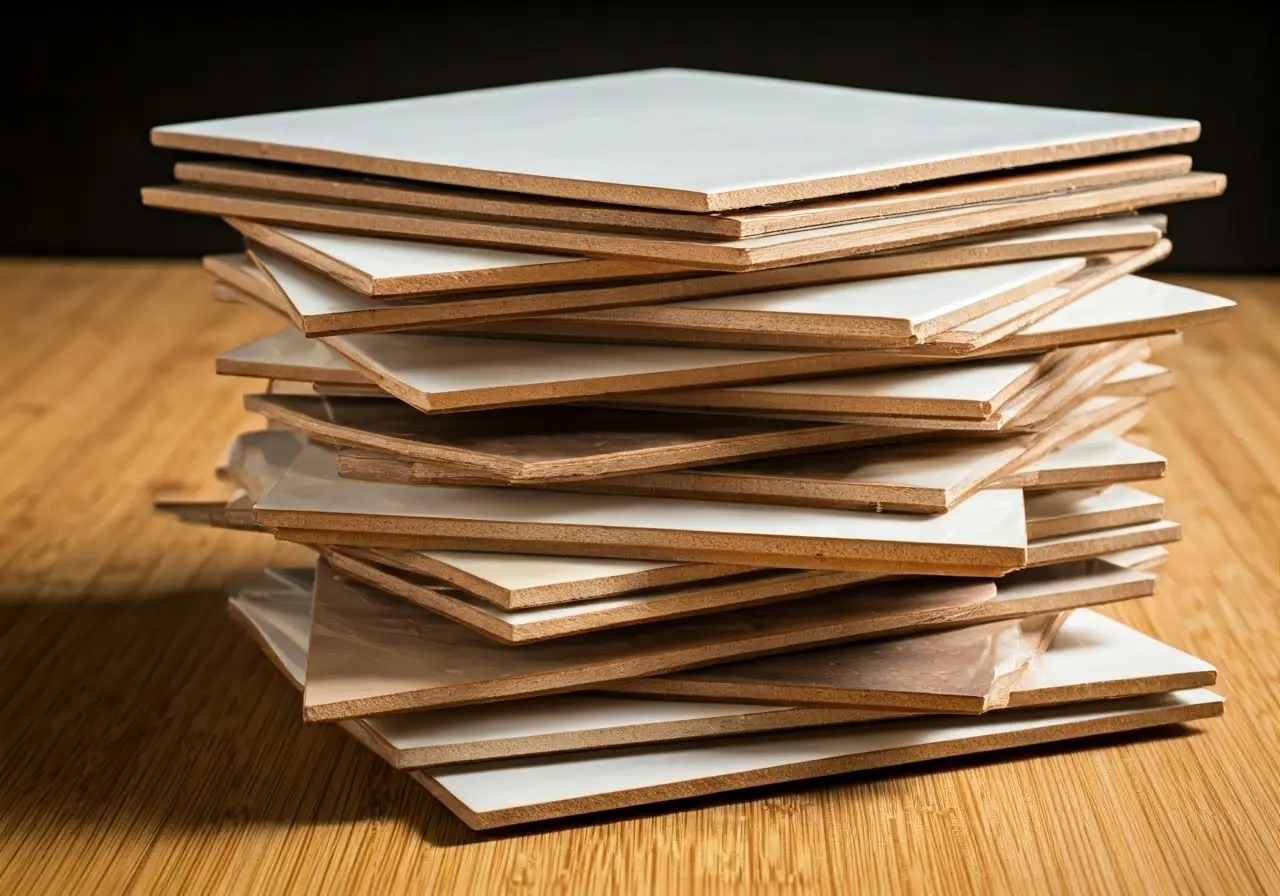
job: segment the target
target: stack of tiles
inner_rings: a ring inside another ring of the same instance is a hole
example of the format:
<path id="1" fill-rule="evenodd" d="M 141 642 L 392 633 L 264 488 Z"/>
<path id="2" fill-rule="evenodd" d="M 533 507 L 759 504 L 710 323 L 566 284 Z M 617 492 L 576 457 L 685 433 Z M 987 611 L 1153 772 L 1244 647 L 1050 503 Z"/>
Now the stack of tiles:
<path id="1" fill-rule="evenodd" d="M 485 828 L 928 759 L 1200 719 L 1221 712 L 1213 667 L 1115 622 L 1090 607 L 1152 594 L 1164 544 L 1181 536 L 1159 498 L 1128 484 L 1164 475 L 1165 459 L 1125 437 L 1172 375 L 1148 359 L 1183 329 L 1223 317 L 1232 302 L 1136 275 L 1171 250 L 1157 206 L 1219 194 L 1225 181 L 1164 148 L 1196 139 L 1196 122 L 907 96 L 710 73 L 662 70 L 157 128 L 154 144 L 219 157 L 177 164 L 177 185 L 144 189 L 147 205 L 222 217 L 246 239 L 246 254 L 206 258 L 217 298 L 258 305 L 285 323 L 282 332 L 221 354 L 217 372 L 269 381 L 245 402 L 269 427 L 237 438 L 220 474 L 237 489 L 225 503 L 165 505 L 184 519 L 267 532 L 316 549 L 315 569 L 266 571 L 231 598 L 230 611 L 301 693 L 305 720 L 332 721 L 419 782 L 472 827 Z"/>

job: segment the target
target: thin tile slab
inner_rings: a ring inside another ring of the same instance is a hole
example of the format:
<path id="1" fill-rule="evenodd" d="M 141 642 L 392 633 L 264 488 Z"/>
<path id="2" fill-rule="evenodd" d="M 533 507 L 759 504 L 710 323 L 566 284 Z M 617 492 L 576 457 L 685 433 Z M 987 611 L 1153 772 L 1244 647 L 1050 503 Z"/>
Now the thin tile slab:
<path id="1" fill-rule="evenodd" d="M 371 382 L 366 374 L 352 365 L 323 343 L 307 339 L 295 330 L 286 329 L 220 353 L 216 359 L 216 372 L 222 375 L 243 376 L 282 380 L 364 385 Z"/>
<path id="2" fill-rule="evenodd" d="M 306 445 L 306 438 L 299 433 L 284 428 L 242 433 L 234 437 L 228 448 L 226 456 L 218 472 L 220 477 L 226 479 L 245 492 L 251 501 L 257 501 L 273 488 L 293 463 Z"/>
<path id="3" fill-rule="evenodd" d="M 1027 566 L 1036 567 L 1098 557 L 1171 543 L 1182 539 L 1182 526 L 1174 521 L 1164 520 L 1095 531 L 1036 539 L 1027 544 Z"/>
<path id="4" fill-rule="evenodd" d="M 601 345 L 400 333 L 373 334 L 363 333 L 321 338 L 382 389 L 426 413 L 469 410 L 525 404 L 578 400 L 664 389 L 675 389 L 824 374 L 860 368 L 870 363 L 863 352 L 785 352 L 630 345 Z"/>
<path id="5" fill-rule="evenodd" d="M 1032 617 L 914 635 L 904 638 L 852 643 L 713 666 L 601 686 L 603 691 L 694 700 L 719 699 L 732 692 L 734 701 L 784 705 L 878 707 L 896 688 L 905 702 L 913 694 L 933 703 L 950 699 L 946 712 L 966 712 L 1109 699 L 1213 685 L 1217 679 L 1214 667 L 1094 611 L 1081 609 L 1072 611 L 1055 627 L 1052 617 Z M 1096 574 L 1099 568 L 1119 568 L 1097 560 L 1061 566 L 1063 575 Z M 1001 669 L 1017 671 L 1001 682 Z M 972 658 L 969 662 L 955 663 L 957 657 Z"/>
<path id="6" fill-rule="evenodd" d="M 206 526 L 244 531 L 263 531 L 257 523 L 252 510 L 252 504 L 241 506 L 231 500 L 207 501 L 157 500 L 152 506 L 156 511 L 172 517 L 182 522 Z"/>
<path id="7" fill-rule="evenodd" d="M 939 334 L 928 342 L 936 346 L 946 346 L 959 353 L 967 353 L 986 346 L 1035 324 L 1095 290 L 1168 257 L 1173 245 L 1166 239 L 1154 246 L 1144 251 L 1092 258 L 1085 268 L 1051 287 L 1040 291 L 1010 306 L 996 310 Z"/>
<path id="8" fill-rule="evenodd" d="M 322 447 L 309 445 L 281 481 L 254 508 L 260 523 L 274 529 L 313 530 L 313 543 L 353 546 L 468 549 L 670 560 L 875 572 L 992 575 L 1022 566 L 1025 559 L 1025 521 L 1020 490 L 983 491 L 945 515 L 882 514 L 770 505 L 583 494 L 481 487 L 458 488 L 357 481 L 338 477 L 335 455 Z"/>
<path id="9" fill-rule="evenodd" d="M 903 347 L 926 342 L 960 353 L 975 350 L 1043 318 L 1099 286 L 1149 265 L 1169 254 L 1170 243 L 1164 239 L 1152 247 L 1124 253 L 1083 257 L 1021 262 L 761 292 L 690 301 L 487 322 L 460 327 L 462 332 L 613 342 L 634 342 L 715 347 L 720 345 L 829 350 L 857 347 Z"/>
<path id="10" fill-rule="evenodd" d="M 380 564 L 437 578 L 508 610 L 613 596 L 655 588 L 675 588 L 686 582 L 707 580 L 749 571 L 746 567 L 702 563 L 680 564 L 647 563 L 642 561 L 460 551 L 418 551 L 374 548 L 366 551 Z M 1118 414 L 1134 411 L 1133 399 L 1093 398 L 1055 425 L 1053 438 L 1068 441 L 1106 423 Z"/>
<path id="11" fill-rule="evenodd" d="M 1002 411 L 1007 407 L 1026 410 L 1031 407 L 1030 395 L 1041 399 L 1089 366 L 1102 362 L 1102 353 L 1118 349 L 1119 343 L 1095 349 L 1085 345 L 1062 353 L 1049 353 L 856 372 L 833 376 L 697 389 L 620 397 L 609 402 L 621 407 L 768 414 L 816 420 L 861 420 L 873 425 L 887 425 L 890 420 L 902 418 L 905 426 L 964 429 L 999 430 L 1012 418 Z"/>
<path id="12" fill-rule="evenodd" d="M 256 376 L 297 379 L 311 373 L 338 383 L 372 383 L 426 413 L 455 411 L 593 398 L 647 391 L 821 374 L 857 368 L 876 363 L 863 352 L 786 352 L 646 346 L 613 346 L 401 333 L 376 334 L 368 333 L 323 337 L 324 344 L 346 360 L 345 369 L 314 348 L 315 341 L 286 331 L 220 355 L 219 372 Z M 306 353 L 304 370 L 291 373 L 275 362 L 283 347 Z M 266 356 L 256 369 L 249 362 L 257 356 Z M 235 355 L 235 365 L 223 359 Z"/>
<path id="13" fill-rule="evenodd" d="M 1206 689 L 1197 690 L 1053 708 L 994 713 L 988 716 L 938 716 L 820 728 L 809 731 L 755 735 L 630 750 L 590 752 L 433 769 L 412 774 L 466 824 L 476 830 L 572 816 L 871 769 L 1195 721 L 1223 714 L 1223 698 Z"/>
<path id="14" fill-rule="evenodd" d="M 1157 545 L 1118 551 L 1102 555 L 1098 558 L 1131 569 L 1147 571 L 1158 568 L 1166 562 L 1169 554 L 1166 548 Z"/>
<path id="15" fill-rule="evenodd" d="M 677 69 L 657 69 L 374 103 L 237 117 L 154 128 L 151 141 L 157 146 L 354 171 L 367 174 L 590 201 L 703 213 L 838 195 L 974 173 L 1137 151 L 1192 141 L 1200 134 L 1195 121 L 1033 107 L 897 94 L 738 75 Z"/>
<path id="16" fill-rule="evenodd" d="M 1133 338 L 1171 332 L 1223 319 L 1235 305 L 1233 301 L 1188 288 L 1140 277 L 1126 276 L 1092 292 L 1030 327 L 994 343 L 982 350 L 986 353 L 1022 353 L 1075 344 Z"/>
<path id="17" fill-rule="evenodd" d="M 708 414 L 686 414 L 564 406 L 504 409 L 455 415 L 424 415 L 400 401 L 291 395 L 250 395 L 245 397 L 245 409 L 331 444 L 360 448 L 469 472 L 494 482 L 543 482 L 614 475 L 892 440 L 910 433 L 894 428 Z"/>
<path id="18" fill-rule="evenodd" d="M 765 460 L 614 476 L 596 479 L 538 483 L 538 487 L 583 493 L 681 498 L 915 513 L 942 513 L 979 489 L 988 480 L 1015 468 L 1036 441 L 1031 435 L 1004 439 L 945 439 L 874 446 L 770 458 Z M 339 456 L 339 473 L 345 478 L 419 484 L 521 484 L 386 456 L 343 450 Z"/>
<path id="19" fill-rule="evenodd" d="M 705 291 L 700 275 L 651 280 L 630 280 L 604 285 L 589 283 L 552 284 L 540 289 L 476 291 L 412 299 L 396 298 L 370 299 L 307 270 L 281 254 L 256 243 L 249 243 L 250 254 L 205 256 L 204 267 L 220 279 L 215 284 L 215 298 L 257 304 L 282 315 L 306 335 L 422 329 L 430 325 L 447 326 L 584 308 L 590 309 L 653 301 Z M 263 272 L 265 268 L 276 272 L 274 279 Z M 956 256 L 966 254 L 957 248 Z M 339 239 L 341 234 L 326 234 Z"/>
<path id="20" fill-rule="evenodd" d="M 1130 571 L 1093 580 L 1065 580 L 1046 570 L 1022 571 L 997 581 L 936 578 L 867 585 L 784 604 L 743 609 L 622 632 L 602 632 L 515 647 L 498 643 L 448 619 L 380 591 L 338 579 L 323 560 L 317 566 L 304 706 L 306 720 L 324 721 L 585 689 L 610 681 L 647 676 L 736 659 L 863 638 L 883 637 L 1052 612 L 1149 595 L 1153 588 L 1152 576 Z"/>
<path id="21" fill-rule="evenodd" d="M 945 512 L 980 489 L 1006 480 L 1010 474 L 1083 437 L 1106 420 L 1092 414 L 1051 427 L 1042 433 L 991 439 L 955 438 L 942 433 L 928 440 L 851 448 L 727 464 L 615 477 L 565 487 L 606 493 L 783 503 L 792 505 L 874 509 L 904 512 Z M 339 469 L 345 476 L 345 458 L 340 456 Z"/>
<path id="22" fill-rule="evenodd" d="M 394 239 L 289 227 L 275 227 L 238 219 L 227 221 L 267 258 L 303 265 L 363 297 L 383 299 L 442 295 L 476 291 L 536 287 L 597 281 L 641 279 L 682 274 L 683 268 L 644 262 L 533 253 L 488 247 Z M 267 272 L 276 276 L 268 265 Z"/>
<path id="23" fill-rule="evenodd" d="M 1058 357 L 1070 358 L 1082 352 L 1091 360 L 1065 375 L 1056 387 L 1050 387 L 1037 394 L 1035 384 L 1006 405 L 1000 413 L 1009 431 L 1039 431 L 1055 424 L 1076 409 L 1101 397 L 1098 393 L 1116 373 L 1132 362 L 1150 356 L 1150 343 L 1142 338 L 1109 343 L 1101 343 L 1059 350 Z M 1117 399 L 1131 406 L 1145 406 L 1145 399 L 1139 398 Z"/>
<path id="24" fill-rule="evenodd" d="M 1157 479 L 1165 474 L 1166 461 L 1163 456 L 1109 432 L 1099 432 L 1086 435 L 1074 443 L 1058 448 L 1043 458 L 1001 478 L 994 483 L 995 487 L 1019 488 L 1035 490 L 1092 487 L 1123 482 Z"/>
<path id="25" fill-rule="evenodd" d="M 970 495 L 1101 426 L 1106 417 L 1086 415 L 1034 434 L 990 439 L 959 438 L 942 433 L 925 440 L 892 442 L 734 463 L 571 481 L 539 482 L 538 487 L 589 493 L 774 503 L 786 505 L 933 513 L 945 512 Z M 477 484 L 522 484 L 515 479 L 363 451 L 341 450 L 337 467 L 344 478 L 436 485 Z"/>
<path id="26" fill-rule="evenodd" d="M 245 252 L 205 256 L 202 260 L 203 268 L 215 277 L 211 291 L 213 298 L 218 301 L 235 302 L 259 308 L 305 332 L 304 328 L 305 320 L 277 289 L 271 287 L 263 273 Z"/>
<path id="27" fill-rule="evenodd" d="M 507 401 L 533 404 L 535 399 L 551 401 L 605 397 L 656 388 L 672 381 L 748 381 L 761 378 L 807 375 L 807 367 L 820 373 L 830 370 L 892 369 L 940 363 L 935 357 L 915 357 L 904 352 L 783 352 L 648 346 L 581 345 L 410 333 L 365 333 L 309 339 L 292 327 L 221 353 L 216 360 L 218 374 L 303 382 L 346 387 L 343 394 L 376 395 L 376 388 L 426 412 L 471 410 L 470 402 Z M 359 367 L 334 347 L 361 359 Z M 423 392 L 424 388 L 450 391 Z"/>
<path id="28" fill-rule="evenodd" d="M 394 767 L 399 769 L 637 744 L 645 744 L 876 720 L 895 715 L 888 712 L 838 708 L 785 707 L 751 704 L 567 694 L 342 721 L 335 723 Z M 229 614 L 248 632 L 280 670 L 300 690 L 304 687 L 309 637 L 310 593 L 283 591 L 241 592 L 229 601 Z"/>
<path id="29" fill-rule="evenodd" d="M 1093 489 L 1074 489 L 1037 493 L 1026 496 L 1027 537 L 1031 541 L 1161 521 L 1164 516 L 1164 501 L 1161 497 L 1124 485 L 1117 484 L 1105 487 L 1100 491 Z"/>
<path id="30" fill-rule="evenodd" d="M 541 225 L 454 218 L 387 209 L 363 208 L 182 186 L 143 188 L 145 206 L 307 229 L 332 230 L 368 236 L 485 245 L 578 256 L 612 258 L 678 268 L 732 271 L 749 271 L 893 251 L 943 241 L 1048 224 L 1068 222 L 1220 195 L 1225 188 L 1225 178 L 1217 173 L 1193 172 L 1175 177 L 1085 189 L 1055 195 L 1017 199 L 786 232 L 740 240 L 717 241 L 559 228 Z M 644 276 L 661 271 L 647 267 Z"/>
<path id="31" fill-rule="evenodd" d="M 1119 373 L 1104 386 L 1103 395 L 1149 396 L 1173 388 L 1175 381 L 1173 372 L 1163 366 L 1146 362 L 1136 362 Z"/>
<path id="32" fill-rule="evenodd" d="M 1192 169 L 1189 155 L 1162 154 L 1051 167 L 1024 172 L 977 176 L 943 183 L 769 208 L 705 215 L 537 198 L 518 194 L 461 189 L 438 185 L 354 176 L 337 172 L 240 161 L 181 161 L 173 167 L 176 182 L 237 192 L 299 197 L 345 205 L 386 207 L 456 216 L 539 223 L 581 228 L 735 239 L 883 217 L 1185 174 Z"/>
<path id="33" fill-rule="evenodd" d="M 856 422 L 871 426 L 893 426 L 926 430 L 997 434 L 1039 431 L 1096 394 L 1107 380 L 1130 362 L 1149 356 L 1150 345 L 1143 339 L 1074 346 L 1047 354 L 990 359 L 964 363 L 981 364 L 994 360 L 1021 363 L 1041 359 L 1037 377 L 1010 395 L 983 418 L 855 413 L 835 409 L 854 375 L 621 397 L 607 401 L 610 406 L 744 414 L 830 422 Z M 878 372 L 887 379 L 918 377 L 927 384 L 933 378 L 947 379 L 946 375 L 956 364 L 933 364 Z"/>
<path id="34" fill-rule="evenodd" d="M 580 601 L 555 606 L 507 611 L 436 579 L 382 564 L 377 553 L 348 548 L 323 551 L 331 566 L 342 576 L 365 583 L 450 619 L 504 644 L 523 644 L 623 627 L 727 611 L 810 596 L 874 580 L 875 574 L 788 570 L 758 570 L 705 582 L 634 594 Z"/>
<path id="35" fill-rule="evenodd" d="M 1086 259 L 1076 256 L 917 273 L 699 299 L 629 311 L 589 312 L 566 319 L 609 325 L 633 321 L 643 325 L 670 322 L 682 327 L 758 330 L 789 323 L 815 333 L 832 332 L 892 344 L 908 344 L 1020 300 L 1041 288 L 1061 281 L 1085 268 Z M 254 249 L 255 257 L 288 300 L 305 315 L 340 309 L 350 302 L 351 278 L 307 276 L 294 272 L 300 265 L 277 252 Z M 292 235 L 307 233 L 340 244 L 352 240 L 362 250 L 368 243 L 433 249 L 433 244 L 392 241 L 317 232 L 289 231 Z M 555 310 L 556 296 L 547 294 L 541 314 Z M 364 257 L 351 251 L 349 257 Z"/>
<path id="36" fill-rule="evenodd" d="M 725 408 L 802 413 L 921 417 L 931 416 L 983 420 L 991 416 L 1006 402 L 1050 369 L 1058 357 L 1047 354 L 1037 356 L 987 360 L 799 380 L 772 382 L 718 389 L 699 389 L 664 395 L 649 396 L 636 400 L 657 406 Z"/>
<path id="37" fill-rule="evenodd" d="M 308 440 L 299 433 L 283 427 L 238 433 L 229 443 L 224 460 L 215 472 L 219 479 L 230 483 L 247 496 L 251 504 L 259 500 L 277 484 L 308 444 Z"/>
<path id="38" fill-rule="evenodd" d="M 289 430 L 275 429 L 238 434 L 232 439 L 223 462 L 215 471 L 219 480 L 229 483 L 234 490 L 227 499 L 212 501 L 156 501 L 155 509 L 185 522 L 215 527 L 252 531 L 264 531 L 257 523 L 253 510 L 253 504 L 274 486 L 296 459 L 307 441 L 297 433 Z"/>
<path id="39" fill-rule="evenodd" d="M 1015 232 L 1010 234 L 886 254 L 736 274 L 691 272 L 685 276 L 630 283 L 592 284 L 527 291 L 499 291 L 432 299 L 370 299 L 351 291 L 327 295 L 327 302 L 298 307 L 279 308 L 307 335 L 400 330 L 494 319 L 518 314 L 551 315 L 566 310 L 648 305 L 854 280 L 1055 258 L 1148 250 L 1157 245 L 1166 224 L 1162 215 L 1132 215 Z M 270 286 L 261 271 L 244 255 L 206 256 L 205 268 L 244 295 L 224 294 L 234 299 L 272 303 L 281 301 L 282 294 Z"/>
<path id="40" fill-rule="evenodd" d="M 1084 609 L 1072 612 L 1055 636 L 1050 647 L 1033 661 L 1012 690 L 1008 703 L 1011 709 L 1049 704 L 1123 698 L 1142 693 L 1159 693 L 1214 685 L 1217 677 L 1214 666 L 1095 611 Z"/>
<path id="41" fill-rule="evenodd" d="M 1051 429 L 1058 434 L 1063 444 L 1069 444 L 1078 436 L 1098 431 L 1113 432 L 1117 429 L 1129 429 L 1143 418 L 1149 403 L 1143 398 L 1092 395 L 1076 401 L 1067 407 L 1053 413 L 1048 420 L 1024 428 L 1031 432 L 1044 432 Z"/>
<path id="42" fill-rule="evenodd" d="M 871 581 L 875 574 L 766 569 L 688 586 L 531 609 L 504 610 L 430 576 L 401 569 L 398 563 L 384 563 L 377 552 L 348 549 L 321 549 L 337 572 L 435 612 L 504 643 L 524 643 L 609 629 L 804 597 Z M 1122 494 L 1050 494 L 1042 496 L 1043 506 L 1036 506 L 1038 516 L 1028 515 L 1028 536 L 1050 537 L 1157 520 L 1163 517 L 1163 501 L 1134 489 Z"/>
<path id="43" fill-rule="evenodd" d="M 688 593 L 703 584 L 708 588 L 719 589 L 719 579 L 755 571 L 748 567 L 706 563 L 666 563 L 610 558 L 573 557 L 476 551 L 369 549 L 355 549 L 384 566 L 432 577 L 509 611 L 655 591 Z"/>
<path id="44" fill-rule="evenodd" d="M 713 702 L 697 699 L 648 699 L 637 695 L 621 698 L 590 694 L 567 694 L 346 721 L 337 723 L 394 767 L 405 768 L 690 739 L 894 718 L 898 714 L 879 710 Z M 1213 667 L 1091 610 L 1076 610 L 1069 615 L 1047 651 L 1034 658 L 1011 692 L 1009 705 L 1027 707 L 1083 700 L 1111 699 L 1213 685 L 1217 675 Z M 304 685 L 309 636 L 311 593 L 281 581 L 246 589 L 229 600 L 229 611 L 298 690 Z M 767 658 L 700 671 L 704 673 L 773 662 Z M 858 648 L 856 644 L 798 654 L 796 658 Z M 697 673 L 683 673 L 638 681 L 658 681 Z"/>
<path id="45" fill-rule="evenodd" d="M 1066 614 L 1047 614 L 807 651 L 602 686 L 608 692 L 704 698 L 714 690 L 741 702 L 831 705 L 916 712 L 981 713 L 1005 707 L 1021 676 L 1048 647 Z"/>
<path id="46" fill-rule="evenodd" d="M 783 353 L 644 346 L 596 346 L 432 336 L 358 334 L 330 339 L 346 341 L 352 351 L 374 344 L 373 355 L 394 374 L 377 374 L 377 382 L 416 406 L 429 403 L 421 388 L 442 385 L 429 375 L 435 368 L 446 387 L 459 385 L 447 363 L 457 354 L 465 354 L 459 375 L 469 372 L 492 385 L 497 378 L 510 388 L 522 379 L 527 391 L 536 385 L 510 371 L 492 367 L 503 357 L 522 370 L 534 359 L 542 360 L 545 378 L 570 375 L 554 364 L 561 357 L 576 370 L 589 362 L 602 374 L 626 368 L 637 374 L 629 379 L 643 382 L 639 388 L 659 388 L 654 381 L 725 377 L 719 382 L 817 374 L 818 370 L 785 371 L 829 364 L 829 370 L 872 370 L 938 363 L 929 344 L 888 352 Z M 1093 292 L 1025 330 L 999 340 L 975 353 L 983 356 L 1028 354 L 1061 346 L 1137 338 L 1212 322 L 1226 316 L 1235 303 L 1206 293 L 1128 275 Z M 356 385 L 369 384 L 372 378 L 321 345 L 294 332 L 285 331 L 220 356 L 219 373 Z M 612 377 L 569 381 L 576 383 L 569 391 L 581 394 L 591 383 L 599 395 L 620 387 Z M 438 345 L 449 350 L 429 360 L 441 366 L 434 368 L 420 357 Z M 423 371 L 403 357 L 406 352 L 428 367 Z M 554 391 L 553 384 L 544 382 L 540 392 Z M 605 365 L 604 356 L 618 356 Z M 767 357 L 789 359 L 775 363 Z"/>
<path id="47" fill-rule="evenodd" d="M 856 347 L 902 347 L 916 344 L 981 317 L 1024 304 L 1030 297 L 1053 293 L 1054 284 L 1065 283 L 1089 267 L 1092 275 L 1110 267 L 1108 255 L 1089 259 L 1079 256 L 928 272 L 767 291 L 664 304 L 499 321 L 463 327 L 463 332 L 564 338 L 586 341 L 703 345 L 798 346 L 821 349 Z"/>

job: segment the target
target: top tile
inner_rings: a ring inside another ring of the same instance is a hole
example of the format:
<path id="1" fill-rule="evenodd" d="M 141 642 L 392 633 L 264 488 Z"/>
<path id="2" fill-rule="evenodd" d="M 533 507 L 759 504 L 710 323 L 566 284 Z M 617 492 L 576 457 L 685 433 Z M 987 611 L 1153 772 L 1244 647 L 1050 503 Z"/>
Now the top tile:
<path id="1" fill-rule="evenodd" d="M 945 177 L 1146 149 L 1196 140 L 1200 124 L 1189 120 L 1055 109 L 899 94 L 756 77 L 676 69 L 658 69 L 338 107 L 256 115 L 158 127 L 151 136 L 157 146 L 350 170 L 371 174 L 581 200 L 705 213 L 865 191 Z"/>

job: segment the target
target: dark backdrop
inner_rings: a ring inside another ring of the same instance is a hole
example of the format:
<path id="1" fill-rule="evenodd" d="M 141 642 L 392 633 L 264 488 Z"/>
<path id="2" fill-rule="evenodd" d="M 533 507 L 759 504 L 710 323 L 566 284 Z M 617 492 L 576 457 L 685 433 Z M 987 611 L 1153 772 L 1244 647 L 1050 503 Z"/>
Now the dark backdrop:
<path id="1" fill-rule="evenodd" d="M 1266 16 L 1238 10 L 1231 4 L 1043 4 L 1022 8 L 963 3 L 804 4 L 731 0 L 711 6 L 454 4 L 442 13 L 431 0 L 402 8 L 371 2 L 289 6 L 206 2 L 189 7 L 80 12 L 45 5 L 31 6 L 0 31 L 0 77 L 7 95 L 0 155 L 5 164 L 6 213 L 0 216 L 0 253 L 73 255 L 189 255 L 233 249 L 236 241 L 220 222 L 141 208 L 136 188 L 167 181 L 174 154 L 149 147 L 146 134 L 152 125 L 237 114 L 362 101 L 666 65 L 698 67 L 891 90 L 1194 118 L 1203 122 L 1203 138 L 1193 149 L 1198 167 L 1230 175 L 1227 197 L 1173 208 L 1174 270 L 1275 272 L 1277 268 L 1275 30 Z"/>

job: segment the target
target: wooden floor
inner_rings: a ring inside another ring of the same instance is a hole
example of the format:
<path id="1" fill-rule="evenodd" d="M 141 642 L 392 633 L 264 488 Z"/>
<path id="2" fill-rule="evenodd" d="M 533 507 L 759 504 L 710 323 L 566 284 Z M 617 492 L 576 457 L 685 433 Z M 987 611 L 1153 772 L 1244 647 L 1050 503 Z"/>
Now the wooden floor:
<path id="1" fill-rule="evenodd" d="M 1280 280 L 1183 278 L 1243 303 L 1232 323 L 1193 333 L 1170 360 L 1180 380 L 1176 393 L 1163 396 L 1141 431 L 1170 459 L 1170 477 L 1157 487 L 1186 529 L 1154 599 L 1114 608 L 1122 620 L 1218 664 L 1228 715 L 1201 727 L 867 774 L 485 837 L 473 835 L 424 792 L 332 727 L 301 725 L 298 696 L 223 615 L 222 583 L 283 556 L 266 536 L 202 530 L 158 519 L 149 508 L 155 497 L 214 493 L 211 472 L 232 433 L 258 425 L 239 408 L 239 396 L 251 383 L 212 375 L 214 354 L 273 326 L 258 311 L 211 302 L 206 279 L 194 264 L 0 262 L 0 306 L 3 310 L 0 623 L 0 893 L 407 892 L 423 893 L 741 891 L 947 892 L 1280 892 Z"/>

